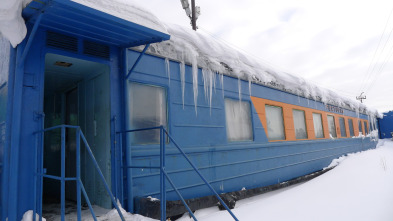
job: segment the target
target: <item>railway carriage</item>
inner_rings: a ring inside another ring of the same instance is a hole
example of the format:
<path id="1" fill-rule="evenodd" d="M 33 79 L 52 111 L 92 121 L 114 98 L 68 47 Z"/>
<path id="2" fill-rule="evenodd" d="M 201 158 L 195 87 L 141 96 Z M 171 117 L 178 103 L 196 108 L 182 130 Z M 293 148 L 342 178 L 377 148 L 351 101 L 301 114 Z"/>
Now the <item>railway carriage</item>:
<path id="1" fill-rule="evenodd" d="M 33 1 L 22 11 L 28 30 L 27 38 L 14 50 L 5 38 L 1 38 L 0 106 L 1 220 L 20 220 L 27 210 L 41 211 L 44 203 L 57 203 L 64 200 L 80 202 L 81 186 L 92 204 L 111 209 L 113 199 L 118 199 L 128 212 L 140 212 L 140 200 L 149 197 L 160 198 L 160 160 L 164 159 L 160 149 L 165 146 L 165 171 L 185 199 L 194 199 L 212 195 L 209 189 L 195 173 L 177 147 L 181 148 L 203 176 L 219 194 L 277 184 L 318 171 L 328 166 L 333 159 L 348 153 L 375 148 L 377 138 L 372 136 L 375 129 L 375 113 L 364 107 L 332 93 L 305 93 L 301 88 L 308 85 L 284 83 L 282 74 L 266 68 L 263 75 L 258 75 L 261 66 L 244 55 L 216 54 L 218 42 L 208 45 L 212 40 L 204 36 L 179 29 L 169 31 L 145 10 L 139 17 L 153 22 L 138 23 L 128 18 L 124 18 L 98 3 L 95 7 L 81 1 L 49 0 Z M 180 200 L 175 190 L 166 180 L 167 201 Z M 212 48 L 210 57 L 198 42 Z M 163 136 L 166 131 L 171 137 Z"/>

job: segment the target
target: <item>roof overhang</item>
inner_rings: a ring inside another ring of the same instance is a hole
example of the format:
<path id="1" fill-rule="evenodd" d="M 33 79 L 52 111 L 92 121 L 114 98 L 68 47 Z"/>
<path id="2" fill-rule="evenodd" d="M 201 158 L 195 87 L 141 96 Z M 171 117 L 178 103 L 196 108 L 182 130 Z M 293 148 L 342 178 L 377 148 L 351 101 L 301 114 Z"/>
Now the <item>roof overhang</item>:
<path id="1" fill-rule="evenodd" d="M 43 12 L 40 26 L 50 30 L 57 31 L 89 39 L 106 44 L 121 47 L 130 47 L 159 42 L 167 40 L 171 37 L 167 34 L 132 22 L 131 22 L 69 0 L 34 0 L 27 5 L 22 14 L 27 23 L 35 23 L 39 15 Z"/>

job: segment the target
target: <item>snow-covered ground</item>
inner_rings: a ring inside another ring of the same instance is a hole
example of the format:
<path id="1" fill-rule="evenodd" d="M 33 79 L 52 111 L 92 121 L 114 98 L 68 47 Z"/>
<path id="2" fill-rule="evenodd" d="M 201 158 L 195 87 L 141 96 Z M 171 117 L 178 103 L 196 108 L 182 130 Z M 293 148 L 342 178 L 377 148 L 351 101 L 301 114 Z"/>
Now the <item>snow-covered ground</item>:
<path id="1" fill-rule="evenodd" d="M 241 221 L 266 220 L 279 221 L 283 220 L 306 221 L 329 221 L 333 220 L 338 221 L 393 221 L 393 211 L 391 207 L 393 203 L 393 141 L 386 139 L 380 141 L 376 149 L 350 154 L 333 161 L 334 165 L 338 164 L 334 169 L 308 182 L 247 199 L 238 201 L 233 212 Z M 233 220 L 226 211 L 219 211 L 217 207 L 213 207 L 196 211 L 195 216 L 201 221 Z M 100 220 L 120 220 L 115 209 L 110 211 L 100 208 L 96 208 Z M 153 219 L 137 215 L 125 214 L 127 221 L 149 221 Z M 193 220 L 186 214 L 178 220 L 185 221 Z M 67 220 L 71 220 L 77 216 L 73 212 L 67 215 Z M 84 220 L 92 220 L 88 215 L 87 209 Z M 59 216 L 50 218 L 47 220 L 60 220 Z"/>
<path id="2" fill-rule="evenodd" d="M 337 167 L 330 171 L 310 181 L 292 188 L 289 188 L 276 194 L 262 195 L 238 202 L 236 207 L 233 211 L 236 216 L 241 220 L 271 220 L 322 221 L 326 220 L 345 221 L 353 220 L 360 221 L 393 221 L 393 212 L 392 208 L 393 202 L 393 141 L 387 140 L 380 140 L 377 149 L 351 154 L 346 157 L 341 158 Z M 209 208 L 209 209 L 197 211 L 196 214 L 197 219 L 206 221 L 211 220 L 233 220 L 226 211 L 219 211 L 215 208 Z M 188 217 L 183 217 L 181 221 L 190 220 Z"/>

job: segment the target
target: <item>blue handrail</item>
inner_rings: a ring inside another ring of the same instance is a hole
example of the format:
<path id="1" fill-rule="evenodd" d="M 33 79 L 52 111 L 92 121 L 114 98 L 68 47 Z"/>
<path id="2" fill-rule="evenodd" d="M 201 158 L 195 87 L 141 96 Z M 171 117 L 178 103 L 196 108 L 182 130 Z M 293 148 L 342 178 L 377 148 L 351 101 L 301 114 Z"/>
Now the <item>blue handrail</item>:
<path id="1" fill-rule="evenodd" d="M 93 154 L 89 145 L 84 135 L 79 126 L 65 125 L 57 125 L 59 126 L 50 127 L 36 133 L 37 135 L 41 135 L 42 142 L 41 143 L 41 148 L 40 152 L 39 165 L 36 170 L 36 177 L 40 177 L 40 188 L 36 188 L 35 198 L 37 194 L 39 196 L 38 207 L 34 206 L 33 211 L 35 215 L 38 209 L 39 221 L 42 221 L 42 181 L 44 177 L 46 178 L 58 180 L 61 182 L 61 220 L 64 221 L 65 219 L 65 181 L 76 181 L 77 199 L 77 220 L 80 221 L 81 219 L 81 194 L 83 193 L 84 196 L 94 220 L 97 221 L 97 219 L 84 186 L 81 179 L 80 164 L 80 143 L 81 138 L 87 151 L 98 173 L 100 178 L 104 185 L 106 190 L 110 197 L 112 202 L 118 213 L 122 221 L 125 221 L 124 217 L 106 181 Z M 43 164 L 44 144 L 43 139 L 45 132 L 55 130 L 57 129 L 61 129 L 61 176 L 49 175 L 44 172 Z M 65 177 L 65 131 L 66 128 L 71 128 L 76 130 L 76 177 Z M 33 221 L 36 221 L 36 216 L 33 214 Z M 36 159 L 38 159 L 38 151 L 36 151 Z"/>
<path id="2" fill-rule="evenodd" d="M 160 167 L 154 166 L 143 166 L 139 165 L 135 166 L 127 165 L 124 167 L 125 169 L 136 168 L 147 168 L 160 169 L 160 189 L 161 201 L 160 205 L 161 221 L 166 221 L 166 196 L 165 177 L 173 188 L 186 208 L 189 213 L 195 221 L 197 221 L 197 219 L 187 204 L 179 191 L 175 186 L 173 182 L 166 171 L 165 165 L 166 148 L 165 150 L 166 139 L 165 134 L 183 156 L 187 160 L 191 166 L 203 181 L 209 188 L 224 207 L 230 214 L 234 220 L 238 221 L 237 217 L 235 216 L 219 195 L 210 184 L 199 171 L 197 167 L 194 165 L 190 159 L 175 141 L 173 138 L 163 126 L 157 126 L 159 127 L 154 127 L 137 129 L 129 130 L 118 132 L 119 134 L 136 132 L 139 131 L 143 131 L 159 129 L 160 131 Z M 122 139 L 120 139 L 120 140 L 122 144 Z"/>

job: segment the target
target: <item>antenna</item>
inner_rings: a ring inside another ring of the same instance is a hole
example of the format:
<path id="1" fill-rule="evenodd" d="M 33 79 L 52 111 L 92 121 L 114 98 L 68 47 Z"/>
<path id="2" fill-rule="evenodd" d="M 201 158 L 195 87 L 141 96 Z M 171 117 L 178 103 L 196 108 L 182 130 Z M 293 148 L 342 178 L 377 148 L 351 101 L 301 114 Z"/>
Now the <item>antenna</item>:
<path id="1" fill-rule="evenodd" d="M 356 99 L 361 101 L 362 104 L 363 102 L 362 101 L 367 98 L 366 97 L 366 96 L 362 94 L 365 92 L 363 92 L 359 95 L 361 96 L 357 96 Z"/>
<path id="2" fill-rule="evenodd" d="M 186 14 L 190 19 L 191 21 L 192 29 L 196 31 L 198 27 L 196 25 L 196 21 L 201 13 L 200 11 L 200 7 L 199 6 L 195 6 L 195 0 L 191 0 L 191 10 L 190 7 L 189 0 L 180 0 L 181 3 L 184 10 L 185 10 Z"/>

